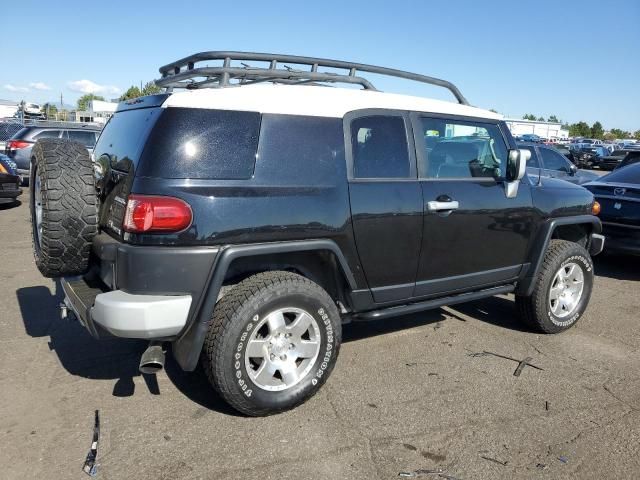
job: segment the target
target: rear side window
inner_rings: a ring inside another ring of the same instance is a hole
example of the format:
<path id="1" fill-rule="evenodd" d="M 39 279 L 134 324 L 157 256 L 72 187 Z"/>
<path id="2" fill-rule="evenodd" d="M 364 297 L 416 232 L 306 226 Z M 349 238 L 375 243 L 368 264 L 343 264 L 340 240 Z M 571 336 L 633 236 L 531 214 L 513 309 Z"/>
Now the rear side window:
<path id="1" fill-rule="evenodd" d="M 70 130 L 66 132 L 66 137 L 73 141 L 78 142 L 88 147 L 94 147 L 96 137 L 94 132 L 90 131 L 78 131 Z"/>
<path id="2" fill-rule="evenodd" d="M 353 177 L 358 178 L 408 178 L 411 172 L 404 119 L 399 116 L 366 116 L 355 119 L 351 124 L 351 137 L 353 160 Z"/>
<path id="3" fill-rule="evenodd" d="M 640 185 L 640 164 L 634 164 L 618 169 L 599 180 L 603 182 L 617 183 L 621 183 L 636 184 Z"/>
<path id="4" fill-rule="evenodd" d="M 124 171 L 131 171 L 137 165 L 149 131 L 159 116 L 161 108 L 145 108 L 118 112 L 113 115 L 103 130 L 94 149 L 94 156 L 97 160 L 105 154 L 109 159 L 112 167 Z"/>
<path id="5" fill-rule="evenodd" d="M 35 140 L 43 138 L 58 138 L 60 135 L 60 130 L 45 130 L 33 136 L 34 141 Z"/>
<path id="6" fill-rule="evenodd" d="M 166 108 L 163 112 L 152 131 L 146 143 L 142 161 L 137 174 L 141 176 L 168 178 L 220 179 L 247 179 L 253 175 L 259 136 L 261 118 L 260 113 L 188 108 Z"/>

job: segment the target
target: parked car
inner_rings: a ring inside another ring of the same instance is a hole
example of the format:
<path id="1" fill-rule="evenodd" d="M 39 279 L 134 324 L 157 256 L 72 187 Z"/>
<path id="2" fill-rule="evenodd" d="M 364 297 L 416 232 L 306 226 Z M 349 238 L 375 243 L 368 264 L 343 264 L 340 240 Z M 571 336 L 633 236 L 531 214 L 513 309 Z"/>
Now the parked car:
<path id="1" fill-rule="evenodd" d="M 596 173 L 586 170 L 579 169 L 560 152 L 555 148 L 551 146 L 529 143 L 518 143 L 518 147 L 527 150 L 531 152 L 531 156 L 527 164 L 527 173 L 535 177 L 544 177 L 561 179 L 575 184 L 580 185 L 593 180 L 599 177 Z"/>
<path id="2" fill-rule="evenodd" d="M 573 151 L 574 163 L 581 168 L 591 168 L 600 166 L 601 159 L 610 155 L 608 149 L 603 146 L 593 146 L 589 147 L 584 147 Z"/>
<path id="3" fill-rule="evenodd" d="M 620 165 L 623 160 L 630 152 L 633 152 L 633 150 L 627 149 L 619 149 L 621 150 L 616 150 L 609 155 L 600 158 L 598 165 L 600 169 L 607 170 L 613 170 Z"/>
<path id="4" fill-rule="evenodd" d="M 628 152 L 622 160 L 614 169 L 615 170 L 616 170 L 623 167 L 640 162 L 640 151 L 636 150 L 633 150 Z"/>
<path id="5" fill-rule="evenodd" d="M 80 125 L 76 127 L 44 126 L 26 126 L 13 135 L 10 140 L 6 142 L 5 154 L 14 160 L 18 167 L 18 173 L 23 179 L 23 181 L 28 181 L 30 173 L 30 169 L 31 155 L 33 146 L 37 140 L 45 138 L 56 138 L 67 139 L 79 142 L 91 151 L 93 148 L 100 131 L 98 127 L 92 126 L 84 126 Z"/>
<path id="6" fill-rule="evenodd" d="M 557 151 L 565 156 L 571 163 L 575 163 L 574 158 L 574 154 L 572 150 L 568 148 L 569 147 L 565 144 L 557 143 L 553 145 L 553 146 Z"/>
<path id="7" fill-rule="evenodd" d="M 0 204 L 12 203 L 16 201 L 17 197 L 23 193 L 20 187 L 20 177 L 16 174 L 14 164 L 7 156 L 0 154 Z"/>
<path id="8" fill-rule="evenodd" d="M 92 335 L 148 339 L 150 343 L 139 364 L 143 373 L 162 368 L 166 342 L 182 370 L 193 371 L 201 358 L 210 383 L 231 406 L 248 415 L 268 415 L 298 406 L 322 387 L 337 361 L 343 323 L 381 319 L 514 291 L 520 317 L 535 329 L 552 334 L 573 326 L 587 308 L 593 283 L 592 255 L 601 252 L 603 239 L 592 193 L 583 188 L 554 178 L 534 183 L 526 174 L 527 151 L 518 149 L 501 115 L 471 107 L 456 87 L 449 82 L 393 69 L 309 57 L 208 51 L 162 67 L 156 84 L 173 92 L 121 103 L 95 145 L 95 165 L 84 147 L 58 139 L 42 139 L 35 145 L 31 213 L 36 265 L 46 277 L 60 277 L 66 303 Z M 376 91 L 366 77 L 369 72 L 447 87 L 459 102 L 455 104 Z M 359 84 L 363 89 L 325 87 L 308 83 Z M 233 63 L 262 60 L 266 67 L 236 68 Z M 221 68 L 201 68 L 207 62 L 221 63 Z"/>
<path id="9" fill-rule="evenodd" d="M 520 136 L 520 140 L 524 142 L 540 143 L 544 140 L 541 137 L 535 134 L 524 134 Z"/>
<path id="10" fill-rule="evenodd" d="M 599 215 L 603 225 L 603 232 L 606 238 L 606 250 L 611 252 L 626 253 L 640 255 L 640 163 L 636 163 L 619 169 L 602 177 L 598 180 L 585 185 L 594 195 L 601 207 Z"/>
<path id="11" fill-rule="evenodd" d="M 25 126 L 23 124 L 15 121 L 0 121 L 0 153 L 4 153 L 6 145 L 6 141 L 16 134 L 16 133 Z"/>

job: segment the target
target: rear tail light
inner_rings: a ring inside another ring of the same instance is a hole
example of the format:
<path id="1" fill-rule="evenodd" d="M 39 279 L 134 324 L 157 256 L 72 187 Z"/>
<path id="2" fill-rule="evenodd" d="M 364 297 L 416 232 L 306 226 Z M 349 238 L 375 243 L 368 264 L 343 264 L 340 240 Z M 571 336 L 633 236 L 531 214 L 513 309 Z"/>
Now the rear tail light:
<path id="1" fill-rule="evenodd" d="M 133 233 L 154 232 L 161 232 L 165 233 L 178 232 L 184 230 L 191 224 L 192 218 L 192 211 L 190 206 L 182 200 L 172 197 L 143 195 L 131 194 L 129 195 L 123 223 L 123 227 L 124 231 Z"/>
<path id="2" fill-rule="evenodd" d="M 31 143 L 26 141 L 18 140 L 9 140 L 7 143 L 7 147 L 12 150 L 15 150 L 25 148 L 31 145 Z"/>

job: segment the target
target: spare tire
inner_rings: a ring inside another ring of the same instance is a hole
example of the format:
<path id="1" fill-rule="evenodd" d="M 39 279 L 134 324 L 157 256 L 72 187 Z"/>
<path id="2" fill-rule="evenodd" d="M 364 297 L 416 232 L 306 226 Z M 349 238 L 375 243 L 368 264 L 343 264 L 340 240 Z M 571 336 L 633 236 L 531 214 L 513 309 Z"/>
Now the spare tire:
<path id="1" fill-rule="evenodd" d="M 37 141 L 33 149 L 31 166 L 30 199 L 30 209 L 34 255 L 37 267 L 44 276 L 52 278 L 68 275 L 77 275 L 85 273 L 88 268 L 92 240 L 98 229 L 98 198 L 96 194 L 93 165 L 91 158 L 85 146 L 73 141 L 57 139 L 42 139 Z"/>

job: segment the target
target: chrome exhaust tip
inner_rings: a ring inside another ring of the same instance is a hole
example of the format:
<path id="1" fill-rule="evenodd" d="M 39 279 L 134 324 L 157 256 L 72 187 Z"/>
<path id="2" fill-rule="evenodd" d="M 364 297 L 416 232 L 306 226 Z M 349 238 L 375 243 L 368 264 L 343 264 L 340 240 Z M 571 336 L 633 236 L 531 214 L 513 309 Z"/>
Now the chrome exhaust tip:
<path id="1" fill-rule="evenodd" d="M 139 366 L 139 371 L 144 374 L 155 374 L 163 369 L 165 360 L 165 352 L 162 347 L 162 343 L 151 342 L 148 347 L 142 355 Z"/>

